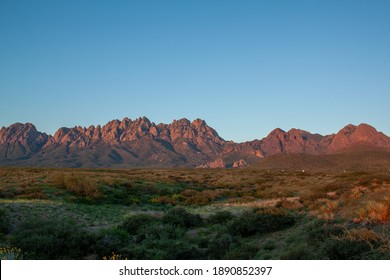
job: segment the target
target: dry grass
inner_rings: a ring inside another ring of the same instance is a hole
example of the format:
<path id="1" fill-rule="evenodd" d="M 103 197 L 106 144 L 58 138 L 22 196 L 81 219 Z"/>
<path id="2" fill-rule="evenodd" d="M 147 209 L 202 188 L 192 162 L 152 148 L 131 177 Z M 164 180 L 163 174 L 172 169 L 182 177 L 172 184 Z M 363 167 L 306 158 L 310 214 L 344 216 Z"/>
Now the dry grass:
<path id="1" fill-rule="evenodd" d="M 102 188 L 109 189 L 116 186 L 126 186 L 132 189 L 134 185 L 141 189 L 155 191 L 163 185 L 172 190 L 168 193 L 158 192 L 148 201 L 154 205 L 208 205 L 212 204 L 221 205 L 231 204 L 247 207 L 256 207 L 277 206 L 293 210 L 307 209 L 317 216 L 322 216 L 323 220 L 331 221 L 338 217 L 351 221 L 355 218 L 385 223 L 389 221 L 388 207 L 390 199 L 386 201 L 385 197 L 390 197 L 390 174 L 383 172 L 359 173 L 321 172 L 317 173 L 287 172 L 261 170 L 252 168 L 236 169 L 136 169 L 60 169 L 38 168 L 5 168 L 0 168 L 0 198 L 51 199 L 69 194 L 81 196 L 95 200 L 103 197 Z M 132 200 L 138 203 L 137 196 Z"/>
<path id="2" fill-rule="evenodd" d="M 327 199 L 323 199 L 319 201 L 322 204 L 319 209 L 320 214 L 318 216 L 319 219 L 322 219 L 327 222 L 333 222 L 335 217 L 336 210 L 338 209 L 339 205 L 338 201 L 334 201 Z"/>
<path id="3" fill-rule="evenodd" d="M 358 217 L 353 220 L 356 222 L 364 222 L 370 224 L 372 224 L 381 223 L 381 224 L 389 222 L 389 205 L 385 203 L 381 202 L 373 201 L 369 201 L 365 206 L 361 208 L 357 211 Z"/>

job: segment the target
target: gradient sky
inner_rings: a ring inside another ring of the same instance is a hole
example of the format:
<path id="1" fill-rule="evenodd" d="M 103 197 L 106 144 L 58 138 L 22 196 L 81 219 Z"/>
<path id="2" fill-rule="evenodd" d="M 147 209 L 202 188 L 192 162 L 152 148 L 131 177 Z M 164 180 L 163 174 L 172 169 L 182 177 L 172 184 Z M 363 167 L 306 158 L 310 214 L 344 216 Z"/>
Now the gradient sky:
<path id="1" fill-rule="evenodd" d="M 285 1 L 279 0 L 234 1 L 224 0 L 178 0 L 100 1 L 70 0 L 62 1 L 0 0 L 0 126 L 7 126 L 16 122 L 32 122 L 39 130 L 52 134 L 60 127 L 84 126 L 104 124 L 113 119 L 134 118 L 145 116 L 156 123 L 167 123 L 184 117 L 190 119 L 203 118 L 226 140 L 243 141 L 264 137 L 277 126 L 287 131 L 293 127 L 324 134 L 336 132 L 347 124 L 369 123 L 390 136 L 390 1 L 368 0 Z"/>

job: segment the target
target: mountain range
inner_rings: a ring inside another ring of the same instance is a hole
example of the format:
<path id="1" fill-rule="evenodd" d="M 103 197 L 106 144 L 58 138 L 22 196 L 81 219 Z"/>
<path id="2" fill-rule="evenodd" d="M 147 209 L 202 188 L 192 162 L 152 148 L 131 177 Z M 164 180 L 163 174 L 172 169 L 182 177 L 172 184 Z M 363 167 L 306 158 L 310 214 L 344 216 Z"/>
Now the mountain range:
<path id="1" fill-rule="evenodd" d="M 145 117 L 134 119 L 112 120 L 103 126 L 91 126 L 87 128 L 79 126 L 68 128 L 63 127 L 57 130 L 53 136 L 38 131 L 32 123 L 16 123 L 0 129 L 0 165 L 42 166 L 49 167 L 116 167 L 120 168 L 129 167 L 237 167 L 249 165 L 264 164 L 266 160 L 285 155 L 328 156 L 354 150 L 371 149 L 379 150 L 387 153 L 390 149 L 390 138 L 368 124 L 348 125 L 335 134 L 327 135 L 314 134 L 300 129 L 292 129 L 286 132 L 278 128 L 262 139 L 239 143 L 222 139 L 214 129 L 208 126 L 204 120 L 198 119 L 191 121 L 185 119 L 175 120 L 169 124 L 155 124 Z"/>

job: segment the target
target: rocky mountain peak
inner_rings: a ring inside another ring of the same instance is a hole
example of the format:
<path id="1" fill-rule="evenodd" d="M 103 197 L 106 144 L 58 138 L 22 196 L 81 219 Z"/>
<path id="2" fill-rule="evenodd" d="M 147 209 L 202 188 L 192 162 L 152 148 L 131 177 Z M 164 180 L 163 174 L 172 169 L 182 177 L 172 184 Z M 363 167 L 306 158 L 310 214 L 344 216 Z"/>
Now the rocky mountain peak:
<path id="1" fill-rule="evenodd" d="M 198 119 L 193 120 L 191 124 L 194 127 L 198 129 L 198 128 L 203 127 L 207 125 L 205 121 L 201 119 L 197 118 Z"/>
<path id="2" fill-rule="evenodd" d="M 353 145 L 367 145 L 374 146 L 382 148 L 390 146 L 390 138 L 378 131 L 373 127 L 367 124 L 363 123 L 357 126 L 352 125 L 348 125 L 343 128 L 334 136 L 330 145 L 330 151 L 336 151 L 345 149 Z"/>
<path id="3" fill-rule="evenodd" d="M 356 130 L 357 126 L 350 124 L 348 124 L 348 125 L 341 129 L 338 133 L 338 134 L 349 135 L 350 135 Z"/>
<path id="4" fill-rule="evenodd" d="M 174 166 L 178 165 L 208 167 L 220 167 L 229 166 L 242 167 L 262 159 L 261 158 L 281 153 L 291 153 L 310 154 L 314 155 L 332 153 L 352 147 L 366 146 L 390 149 L 390 138 L 368 124 L 348 125 L 341 129 L 338 133 L 324 136 L 295 128 L 285 131 L 279 128 L 275 129 L 265 138 L 244 143 L 236 143 L 222 139 L 214 129 L 201 119 L 196 119 L 192 121 L 185 119 L 174 120 L 171 124 L 155 124 L 145 117 L 141 117 L 134 120 L 127 118 L 121 120 L 112 120 L 103 126 L 97 125 L 87 127 L 77 126 L 70 128 L 63 127 L 57 130 L 52 137 L 38 131 L 32 123 L 17 123 L 0 129 L 0 164 L 18 164 L 22 161 L 29 165 L 50 163 L 49 165 L 74 167 L 75 166 L 109 166 L 119 164 L 123 167 L 130 166 Z"/>
<path id="5" fill-rule="evenodd" d="M 359 138 L 363 141 L 368 141 L 371 137 L 376 135 L 378 132 L 375 128 L 367 124 L 362 123 L 356 127 L 355 132 L 358 138 Z"/>
<path id="6" fill-rule="evenodd" d="M 110 121 L 102 128 L 106 127 L 107 128 L 116 128 L 120 125 L 121 121 L 117 119 L 114 120 Z"/>
<path id="7" fill-rule="evenodd" d="M 132 122 L 132 120 L 126 117 L 120 122 L 119 128 L 120 127 L 122 129 L 126 129 L 131 122 Z"/>
<path id="8" fill-rule="evenodd" d="M 189 124 L 191 124 L 189 120 L 185 118 L 182 118 L 178 120 L 173 120 L 173 122 L 171 124 L 172 127 L 186 127 L 191 125 Z"/>
<path id="9" fill-rule="evenodd" d="M 55 133 L 53 137 L 56 143 L 57 142 L 61 142 L 61 140 L 64 136 L 68 135 L 67 134 L 70 130 L 71 129 L 64 127 L 62 127 L 58 129 Z"/>
<path id="10" fill-rule="evenodd" d="M 6 127 L 1 128 L 0 133 L 0 158 L 2 157 L 8 159 L 14 159 L 28 156 L 32 153 L 38 150 L 45 144 L 48 139 L 48 134 L 38 132 L 36 128 L 33 124 L 29 123 L 21 124 L 23 123 L 16 123 L 6 128 Z"/>
<path id="11" fill-rule="evenodd" d="M 280 128 L 275 128 L 277 129 L 272 130 L 267 137 L 270 136 L 278 136 L 276 137 L 284 136 L 286 132 Z"/>
<path id="12" fill-rule="evenodd" d="M 5 143 L 6 141 L 10 143 L 12 143 L 16 141 L 25 141 L 26 139 L 30 141 L 34 140 L 39 137 L 42 136 L 48 137 L 46 136 L 48 135 L 38 132 L 36 128 L 33 124 L 29 123 L 21 124 L 23 123 L 16 123 L 14 124 L 13 124 L 7 128 L 5 127 L 1 128 L 0 133 L 0 143 Z"/>
<path id="13" fill-rule="evenodd" d="M 151 126 L 151 122 L 150 121 L 147 117 L 143 116 L 144 117 L 137 118 L 134 122 L 139 125 L 147 127 L 150 127 Z"/>

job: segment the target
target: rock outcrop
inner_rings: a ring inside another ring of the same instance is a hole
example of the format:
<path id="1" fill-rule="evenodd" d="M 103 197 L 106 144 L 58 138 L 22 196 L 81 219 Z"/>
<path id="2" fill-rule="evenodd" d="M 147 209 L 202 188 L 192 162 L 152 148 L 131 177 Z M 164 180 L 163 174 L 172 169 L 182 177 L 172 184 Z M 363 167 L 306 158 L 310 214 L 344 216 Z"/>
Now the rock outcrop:
<path id="1" fill-rule="evenodd" d="M 241 159 L 239 160 L 234 162 L 232 166 L 234 168 L 239 168 L 249 166 L 249 165 L 245 160 Z"/>
<path id="2" fill-rule="evenodd" d="M 195 168 L 225 168 L 226 166 L 226 164 L 223 159 L 216 159 L 218 160 L 201 165 L 199 165 Z"/>

